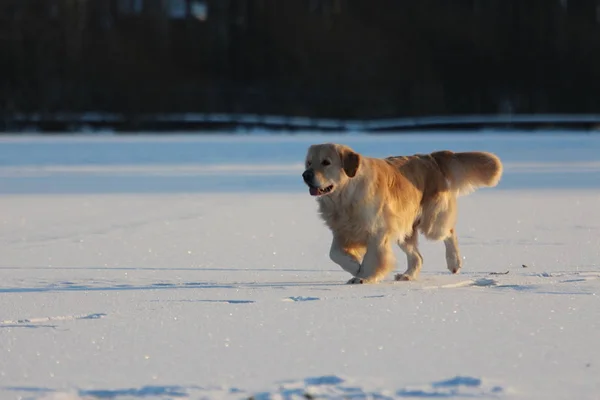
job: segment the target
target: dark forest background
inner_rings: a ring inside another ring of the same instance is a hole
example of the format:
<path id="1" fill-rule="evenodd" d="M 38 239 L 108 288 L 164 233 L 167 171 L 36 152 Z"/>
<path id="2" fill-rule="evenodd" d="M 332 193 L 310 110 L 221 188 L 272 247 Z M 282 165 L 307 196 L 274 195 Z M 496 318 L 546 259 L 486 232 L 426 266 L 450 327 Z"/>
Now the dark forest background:
<path id="1" fill-rule="evenodd" d="M 126 115 L 193 112 L 204 113 L 248 113 L 336 118 L 370 118 L 437 115 L 517 113 L 600 113 L 600 0 L 163 0 L 0 0 L 0 118 L 36 113 L 44 115 L 65 112 L 108 112 Z"/>

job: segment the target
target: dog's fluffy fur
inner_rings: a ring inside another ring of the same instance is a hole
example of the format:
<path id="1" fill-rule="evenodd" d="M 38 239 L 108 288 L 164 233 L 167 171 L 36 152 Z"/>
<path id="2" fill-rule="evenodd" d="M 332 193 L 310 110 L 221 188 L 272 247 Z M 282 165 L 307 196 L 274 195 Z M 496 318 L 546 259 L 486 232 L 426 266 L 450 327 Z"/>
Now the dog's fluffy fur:
<path id="1" fill-rule="evenodd" d="M 480 187 L 494 187 L 499 182 L 503 169 L 500 159 L 493 154 L 485 152 L 462 152 L 440 151 L 429 154 L 390 157 L 382 159 L 363 156 L 344 145 L 327 143 L 309 146 L 306 158 L 306 169 L 303 174 L 304 181 L 309 187 L 310 194 L 317 197 L 321 217 L 334 234 L 329 257 L 354 277 L 347 283 L 376 283 L 386 276 L 394 267 L 392 244 L 396 242 L 406 254 L 408 267 L 405 273 L 396 275 L 396 280 L 413 280 L 418 277 L 423 260 L 417 246 L 418 231 L 431 240 L 441 240 L 445 243 L 447 267 L 452 273 L 456 273 L 462 268 L 455 229 L 457 196 L 469 193 Z"/>

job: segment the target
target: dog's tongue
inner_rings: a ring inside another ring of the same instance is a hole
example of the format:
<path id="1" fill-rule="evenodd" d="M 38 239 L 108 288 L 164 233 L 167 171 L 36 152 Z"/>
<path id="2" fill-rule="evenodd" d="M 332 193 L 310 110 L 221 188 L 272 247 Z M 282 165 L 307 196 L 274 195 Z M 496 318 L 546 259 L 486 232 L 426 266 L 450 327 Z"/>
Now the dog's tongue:
<path id="1" fill-rule="evenodd" d="M 319 191 L 317 188 L 310 187 L 309 190 L 310 195 L 313 196 L 317 196 Z"/>

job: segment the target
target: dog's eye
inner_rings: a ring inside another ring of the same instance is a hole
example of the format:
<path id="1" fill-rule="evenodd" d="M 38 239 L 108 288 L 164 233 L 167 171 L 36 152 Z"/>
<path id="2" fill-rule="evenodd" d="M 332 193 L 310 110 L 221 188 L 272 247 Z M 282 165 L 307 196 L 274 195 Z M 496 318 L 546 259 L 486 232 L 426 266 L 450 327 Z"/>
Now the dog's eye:
<path id="1" fill-rule="evenodd" d="M 322 165 L 325 166 L 327 166 L 331 164 L 330 160 L 326 159 L 322 161 Z"/>

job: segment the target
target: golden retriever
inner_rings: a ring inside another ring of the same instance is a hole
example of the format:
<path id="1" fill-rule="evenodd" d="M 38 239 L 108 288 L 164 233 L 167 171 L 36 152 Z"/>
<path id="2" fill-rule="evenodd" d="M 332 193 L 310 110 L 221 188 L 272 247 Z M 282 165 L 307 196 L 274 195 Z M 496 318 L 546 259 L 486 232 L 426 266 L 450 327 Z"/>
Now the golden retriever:
<path id="1" fill-rule="evenodd" d="M 330 259 L 354 277 L 347 283 L 377 283 L 394 268 L 393 243 L 397 243 L 407 256 L 407 270 L 402 274 L 397 274 L 395 280 L 417 280 L 423 260 L 417 246 L 418 231 L 431 240 L 441 240 L 445 243 L 447 268 L 454 274 L 462 268 L 455 229 L 457 196 L 471 192 L 479 187 L 493 187 L 497 185 L 503 172 L 502 163 L 496 155 L 485 152 L 461 152 L 439 151 L 428 154 L 374 158 L 361 155 L 345 145 L 326 143 L 309 146 L 305 162 L 306 168 L 302 175 L 311 195 L 317 197 L 320 215 L 334 235 L 329 253 Z"/>

